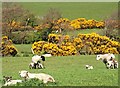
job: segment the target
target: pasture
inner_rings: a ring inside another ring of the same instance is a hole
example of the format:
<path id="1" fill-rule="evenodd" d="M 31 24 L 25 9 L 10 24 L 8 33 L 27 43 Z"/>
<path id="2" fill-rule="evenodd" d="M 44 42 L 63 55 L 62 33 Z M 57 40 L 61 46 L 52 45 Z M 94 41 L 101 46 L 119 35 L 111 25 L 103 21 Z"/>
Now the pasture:
<path id="1" fill-rule="evenodd" d="M 43 72 L 44 73 L 49 74 L 55 78 L 57 84 L 49 84 L 46 86 L 118 86 L 118 69 L 106 69 L 106 68 L 102 61 L 97 61 L 96 59 L 96 55 L 85 55 L 65 56 L 55 56 L 47 58 L 46 57 L 45 65 L 45 69 L 29 69 L 29 64 L 33 55 L 31 51 L 31 48 L 32 44 L 14 44 L 14 45 L 18 50 L 18 54 L 14 57 L 3 57 L 2 60 L 2 76 L 12 76 L 14 80 L 15 79 L 22 79 L 19 75 L 19 71 L 24 70 L 35 73 L 39 73 Z M 40 17 L 44 16 L 47 12 L 49 8 L 56 8 L 62 15 L 62 17 L 67 18 L 71 20 L 75 19 L 80 17 L 81 19 L 83 17 L 87 19 L 103 20 L 110 16 L 113 12 L 117 10 L 118 4 L 119 3 L 107 2 L 94 2 L 84 3 L 79 2 L 75 3 L 71 2 L 67 3 L 63 2 L 58 3 L 52 2 L 31 2 L 33 3 L 27 2 L 21 2 L 17 3 L 19 4 L 32 13 L 36 16 L 40 16 Z M 71 36 L 77 36 L 78 33 L 83 33 L 85 34 L 94 32 L 98 33 L 102 33 L 102 30 L 100 29 L 84 29 L 86 30 L 63 31 L 62 34 L 67 34 Z M 92 70 L 87 70 L 85 67 L 86 64 L 89 64 L 93 66 L 95 68 Z M 114 55 L 116 56 L 116 60 L 118 60 L 118 55 Z"/>
<path id="2" fill-rule="evenodd" d="M 29 69 L 29 67 L 28 66 L 31 61 L 31 57 L 8 57 L 2 58 L 2 75 L 9 76 L 13 76 L 14 79 L 21 79 L 18 72 L 21 70 L 26 70 L 30 72 L 39 73 L 44 72 L 42 73 L 46 73 L 52 75 L 55 79 L 57 83 L 58 84 L 52 85 L 55 86 L 118 86 L 118 69 L 113 70 L 107 69 L 105 68 L 104 64 L 100 61 L 96 61 L 96 56 L 94 55 L 81 55 L 79 56 L 68 56 L 54 57 L 46 58 L 45 67 L 47 68 L 43 69 Z M 85 67 L 86 64 L 89 64 L 93 66 L 95 68 L 92 70 L 87 70 Z M 116 55 L 116 59 L 118 59 L 118 55 Z"/>
<path id="3" fill-rule="evenodd" d="M 62 17 L 67 18 L 71 20 L 75 19 L 81 17 L 79 18 L 85 17 L 83 18 L 89 19 L 102 20 L 107 19 L 105 18 L 111 15 L 109 14 L 111 14 L 116 11 L 117 11 L 118 3 L 114 2 L 34 2 L 30 3 L 32 2 L 25 2 L 27 3 L 20 2 L 22 3 L 17 3 L 19 4 L 25 8 L 26 9 L 27 9 L 37 16 L 41 16 L 40 17 L 44 16 L 47 12 L 49 8 L 54 8 L 58 10 L 62 15 Z"/>

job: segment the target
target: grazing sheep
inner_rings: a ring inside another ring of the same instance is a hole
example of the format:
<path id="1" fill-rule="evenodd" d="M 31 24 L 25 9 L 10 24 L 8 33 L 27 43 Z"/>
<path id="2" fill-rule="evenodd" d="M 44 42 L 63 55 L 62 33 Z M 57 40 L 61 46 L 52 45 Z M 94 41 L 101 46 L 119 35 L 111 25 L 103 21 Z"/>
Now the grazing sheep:
<path id="1" fill-rule="evenodd" d="M 44 56 L 34 55 L 32 58 L 32 62 L 35 63 L 36 63 L 41 60 L 44 61 L 45 61 L 45 57 Z"/>
<path id="2" fill-rule="evenodd" d="M 107 53 L 109 54 L 101 54 L 97 55 L 96 60 L 100 60 L 101 59 L 105 65 L 106 67 L 107 62 L 111 60 L 115 59 L 115 55 L 113 54 Z"/>
<path id="3" fill-rule="evenodd" d="M 16 83 L 21 83 L 23 81 L 21 80 L 12 80 L 12 77 L 4 77 L 6 76 L 2 77 L 5 79 L 5 83 L 4 86 L 8 86 L 18 84 Z"/>
<path id="4" fill-rule="evenodd" d="M 53 77 L 47 74 L 41 73 L 37 74 L 35 73 L 31 73 L 27 71 L 23 70 L 19 72 L 20 76 L 26 80 L 28 79 L 35 78 L 39 79 L 40 80 L 44 82 L 42 83 L 46 83 L 45 84 L 49 82 L 54 82 L 55 84 L 55 81 Z"/>
<path id="5" fill-rule="evenodd" d="M 109 54 L 111 53 L 107 54 L 101 54 L 97 55 L 96 60 L 100 60 L 100 59 L 109 61 L 110 60 L 111 60 L 115 59 L 115 55 L 113 54 Z"/>
<path id="6" fill-rule="evenodd" d="M 103 54 L 97 55 L 96 60 L 100 60 L 101 59 L 105 65 L 106 67 L 106 68 L 110 69 L 111 67 L 111 69 L 118 68 L 118 63 L 115 59 L 115 55 L 113 54 L 107 53 L 109 54 Z"/>
<path id="7" fill-rule="evenodd" d="M 42 61 L 42 65 L 44 66 L 45 57 L 43 56 L 36 55 L 32 57 L 32 61 L 34 64 L 36 70 L 36 68 L 37 64 Z"/>
<path id="8" fill-rule="evenodd" d="M 90 69 L 89 70 L 93 69 L 93 66 L 89 65 L 85 65 L 86 69 Z"/>

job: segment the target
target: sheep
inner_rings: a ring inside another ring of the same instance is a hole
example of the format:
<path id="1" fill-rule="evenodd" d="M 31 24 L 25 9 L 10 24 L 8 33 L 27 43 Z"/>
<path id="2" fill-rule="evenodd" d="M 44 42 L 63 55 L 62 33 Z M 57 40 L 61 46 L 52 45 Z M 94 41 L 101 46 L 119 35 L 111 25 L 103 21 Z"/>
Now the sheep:
<path id="1" fill-rule="evenodd" d="M 44 67 L 40 61 L 39 61 L 36 63 L 31 62 L 29 65 L 30 70 L 31 69 L 35 69 L 37 68 L 41 69 L 39 68 L 44 68 Z"/>
<path id="2" fill-rule="evenodd" d="M 106 68 L 109 69 L 114 69 L 118 68 L 118 62 L 115 60 L 110 60 L 112 61 L 108 61 L 106 65 Z"/>
<path id="3" fill-rule="evenodd" d="M 44 56 L 34 55 L 32 58 L 32 62 L 35 63 L 36 63 L 41 60 L 44 61 L 45 61 L 45 57 Z"/>
<path id="4" fill-rule="evenodd" d="M 18 83 L 22 83 L 22 80 L 12 80 L 12 77 L 4 77 L 6 76 L 2 77 L 5 79 L 5 83 L 4 86 L 8 86 L 17 84 Z"/>
<path id="5" fill-rule="evenodd" d="M 53 55 L 49 54 L 44 54 L 41 56 L 47 57 L 51 57 Z"/>
<path id="6" fill-rule="evenodd" d="M 31 73 L 25 70 L 21 70 L 23 71 L 19 71 L 20 76 L 26 80 L 29 79 L 36 78 L 42 81 L 43 81 L 44 85 L 45 84 L 49 82 L 54 82 L 55 84 L 55 81 L 53 77 L 47 74 L 41 73 L 37 74 L 35 73 Z"/>
<path id="7" fill-rule="evenodd" d="M 118 68 L 118 62 L 115 60 L 113 60 L 114 64 L 114 68 Z"/>
<path id="8" fill-rule="evenodd" d="M 42 64 L 43 63 L 38 63 L 37 66 L 37 68 L 39 68 L 43 69 L 44 68 Z"/>
<path id="9" fill-rule="evenodd" d="M 37 67 L 35 66 L 39 63 L 37 62 L 41 62 L 41 59 L 43 63 L 41 64 L 44 66 L 45 57 L 43 56 L 35 55 L 32 57 L 32 61 L 34 64 L 35 69 Z"/>
<path id="10" fill-rule="evenodd" d="M 115 55 L 113 54 L 107 53 L 109 54 L 101 54 L 97 55 L 96 60 L 100 60 L 101 59 L 106 66 L 106 64 L 107 62 L 111 60 L 115 59 Z"/>
<path id="11" fill-rule="evenodd" d="M 85 65 L 86 69 L 90 69 L 89 70 L 93 69 L 93 66 L 89 65 Z"/>
<path id="12" fill-rule="evenodd" d="M 31 69 L 35 68 L 35 66 L 33 62 L 32 61 L 29 65 L 30 70 Z"/>
<path id="13" fill-rule="evenodd" d="M 106 64 L 106 68 L 109 69 L 114 69 L 114 63 L 111 59 L 111 61 L 108 61 Z"/>
<path id="14" fill-rule="evenodd" d="M 102 59 L 102 60 L 106 59 L 108 62 L 108 60 L 112 60 L 115 59 L 115 55 L 113 54 L 107 53 L 109 54 L 101 54 L 97 55 L 96 60 L 98 60 Z"/>

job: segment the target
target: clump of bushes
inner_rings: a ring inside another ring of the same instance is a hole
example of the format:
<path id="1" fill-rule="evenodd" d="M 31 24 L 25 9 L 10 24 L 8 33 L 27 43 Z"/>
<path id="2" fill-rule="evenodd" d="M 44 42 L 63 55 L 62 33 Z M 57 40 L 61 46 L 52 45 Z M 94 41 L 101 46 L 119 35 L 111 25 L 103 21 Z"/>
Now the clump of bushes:
<path id="1" fill-rule="evenodd" d="M 53 34 L 49 34 L 48 38 L 48 42 L 43 41 L 35 42 L 33 43 L 32 47 L 33 51 L 37 54 L 40 54 L 41 52 L 50 53 L 54 56 L 62 56 L 75 55 L 79 53 L 81 54 L 81 52 L 85 51 L 85 54 L 100 54 L 109 53 L 120 54 L 120 43 L 116 41 L 112 41 L 111 39 L 106 36 L 100 36 L 99 34 L 95 33 L 92 33 L 88 34 L 78 34 L 76 37 L 72 38 L 71 39 L 69 35 L 61 35 Z"/>
<path id="2" fill-rule="evenodd" d="M 12 40 L 8 39 L 8 37 L 7 36 L 3 36 L 2 39 L 1 45 L 2 45 L 0 48 L 0 50 L 2 54 L 2 56 L 15 56 L 17 53 L 18 52 L 14 45 L 12 44 Z"/>

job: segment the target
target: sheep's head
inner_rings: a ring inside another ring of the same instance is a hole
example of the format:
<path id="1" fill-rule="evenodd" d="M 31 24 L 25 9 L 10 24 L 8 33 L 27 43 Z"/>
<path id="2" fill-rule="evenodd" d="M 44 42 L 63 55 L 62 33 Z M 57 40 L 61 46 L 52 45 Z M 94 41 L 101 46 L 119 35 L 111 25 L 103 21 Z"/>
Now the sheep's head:
<path id="1" fill-rule="evenodd" d="M 101 59 L 101 55 L 97 55 L 96 60 L 100 60 Z"/>
<path id="2" fill-rule="evenodd" d="M 23 71 L 19 71 L 20 77 L 26 78 L 28 75 L 28 71 L 22 70 Z"/>
<path id="3" fill-rule="evenodd" d="M 42 61 L 45 61 L 45 57 L 43 56 L 41 56 Z"/>
<path id="4" fill-rule="evenodd" d="M 4 82 L 8 82 L 12 80 L 12 76 L 3 76 L 3 80 Z"/>

